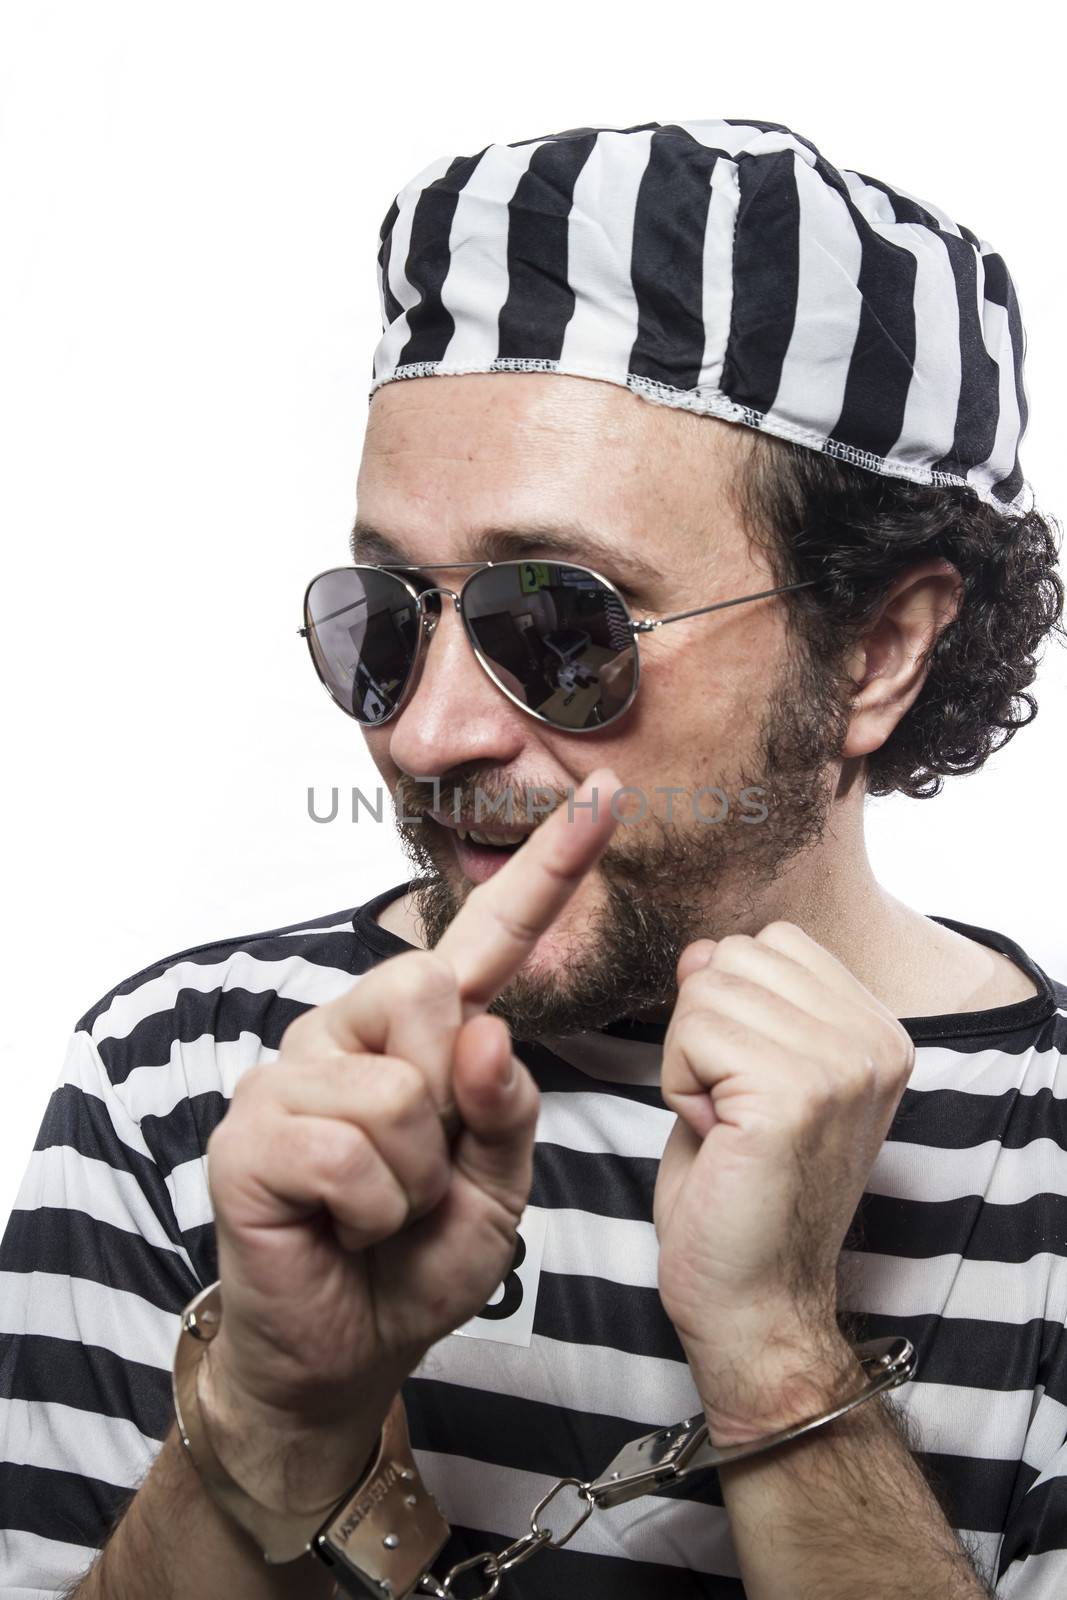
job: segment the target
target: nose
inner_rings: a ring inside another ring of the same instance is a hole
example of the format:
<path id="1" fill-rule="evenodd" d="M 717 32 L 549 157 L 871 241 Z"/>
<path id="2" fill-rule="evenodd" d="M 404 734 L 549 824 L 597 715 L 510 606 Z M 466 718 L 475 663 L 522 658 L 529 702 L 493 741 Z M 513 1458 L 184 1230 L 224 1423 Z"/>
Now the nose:
<path id="1" fill-rule="evenodd" d="M 495 765 L 514 760 L 529 738 L 530 721 L 489 678 L 478 661 L 464 629 L 453 590 L 432 590 L 442 596 L 439 615 L 421 608 L 426 637 L 423 642 L 419 677 L 402 709 L 393 720 L 388 755 L 398 769 L 415 778 L 442 776 L 471 762 L 491 762 Z"/>

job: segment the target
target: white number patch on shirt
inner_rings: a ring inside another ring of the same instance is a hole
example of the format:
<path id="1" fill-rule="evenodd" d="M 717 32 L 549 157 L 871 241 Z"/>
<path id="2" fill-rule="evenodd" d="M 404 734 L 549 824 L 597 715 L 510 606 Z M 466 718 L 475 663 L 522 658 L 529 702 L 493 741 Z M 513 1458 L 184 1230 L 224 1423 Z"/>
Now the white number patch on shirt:
<path id="1" fill-rule="evenodd" d="M 548 1212 L 541 1208 L 527 1206 L 520 1220 L 515 1255 L 510 1269 L 482 1312 L 454 1331 L 459 1335 L 523 1346 L 530 1345 L 547 1226 Z"/>

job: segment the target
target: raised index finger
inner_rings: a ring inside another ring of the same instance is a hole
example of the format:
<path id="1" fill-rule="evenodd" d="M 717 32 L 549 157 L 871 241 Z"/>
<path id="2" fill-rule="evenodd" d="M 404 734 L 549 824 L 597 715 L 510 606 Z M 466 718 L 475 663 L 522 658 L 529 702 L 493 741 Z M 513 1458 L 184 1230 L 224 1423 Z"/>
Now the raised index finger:
<path id="1" fill-rule="evenodd" d="M 483 1011 L 518 970 L 605 848 L 617 823 L 609 802 L 620 784 L 613 770 L 604 766 L 588 776 L 569 804 L 559 805 L 500 870 L 473 890 L 434 949 L 450 963 L 457 976 L 464 1019 Z M 595 797 L 596 810 L 585 809 Z"/>

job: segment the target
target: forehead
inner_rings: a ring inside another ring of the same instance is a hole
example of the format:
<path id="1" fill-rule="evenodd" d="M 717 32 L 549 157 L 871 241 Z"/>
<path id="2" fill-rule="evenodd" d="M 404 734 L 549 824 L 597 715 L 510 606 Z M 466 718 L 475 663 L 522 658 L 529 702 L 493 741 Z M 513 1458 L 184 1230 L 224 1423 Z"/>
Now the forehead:
<path id="1" fill-rule="evenodd" d="M 451 552 L 467 551 L 490 530 L 533 526 L 582 528 L 659 559 L 697 539 L 706 552 L 710 538 L 728 543 L 737 533 L 737 516 L 728 492 L 742 454 L 741 427 L 651 404 L 616 384 L 555 374 L 484 373 L 397 381 L 379 388 L 372 399 L 358 483 L 359 519 L 408 544 L 413 554 L 425 558 L 424 540 L 447 541 Z"/>

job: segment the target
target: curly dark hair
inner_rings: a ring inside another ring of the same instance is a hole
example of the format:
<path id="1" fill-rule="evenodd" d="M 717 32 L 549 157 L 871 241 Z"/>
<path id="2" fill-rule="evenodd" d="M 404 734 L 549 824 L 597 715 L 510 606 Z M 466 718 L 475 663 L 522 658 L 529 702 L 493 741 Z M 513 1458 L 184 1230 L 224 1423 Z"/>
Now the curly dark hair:
<path id="1" fill-rule="evenodd" d="M 930 486 L 885 476 L 753 429 L 751 447 L 733 488 L 750 537 L 765 551 L 779 584 L 820 577 L 819 586 L 788 596 L 791 623 L 818 671 L 846 686 L 841 668 L 848 648 L 875 614 L 891 583 L 909 567 L 936 555 L 950 561 L 964 581 L 963 599 L 955 619 L 941 631 L 929 654 L 929 669 L 920 694 L 881 747 L 866 756 L 866 792 L 874 797 L 899 791 L 916 799 L 938 795 L 946 775 L 974 772 L 1037 714 L 1037 703 L 1028 690 L 1036 675 L 1039 647 L 1050 635 L 1067 642 L 1063 624 L 1064 584 L 1056 569 L 1062 530 L 1058 521 L 1035 510 L 1009 517 L 983 502 L 971 488 Z"/>

